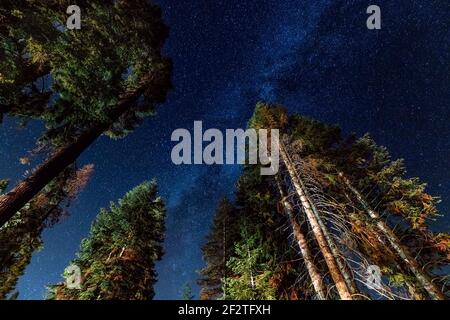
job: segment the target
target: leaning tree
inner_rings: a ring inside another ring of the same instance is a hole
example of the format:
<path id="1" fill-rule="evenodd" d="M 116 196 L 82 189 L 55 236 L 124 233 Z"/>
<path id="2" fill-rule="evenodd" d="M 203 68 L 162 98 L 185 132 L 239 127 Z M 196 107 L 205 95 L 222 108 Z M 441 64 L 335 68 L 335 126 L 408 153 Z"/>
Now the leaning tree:
<path id="1" fill-rule="evenodd" d="M 66 1 L 53 0 L 39 3 L 32 1 L 2 1 L 3 8 L 0 12 L 0 19 L 3 23 L 0 29 L 1 40 L 0 55 L 4 58 L 0 64 L 0 114 L 43 121 L 46 127 L 35 151 L 46 152 L 46 158 L 22 181 L 0 198 L 0 226 L 5 223 L 51 181 L 70 165 L 102 134 L 115 138 L 124 137 L 138 125 L 143 118 L 153 113 L 156 105 L 164 101 L 170 87 L 171 61 L 163 56 L 161 51 L 169 30 L 162 21 L 160 8 L 144 0 L 94 1 L 78 1 L 82 11 L 82 30 L 66 30 Z"/>
<path id="2" fill-rule="evenodd" d="M 259 103 L 248 125 L 256 129 L 277 129 L 281 130 L 280 151 L 280 171 L 273 177 L 261 177 L 258 170 L 246 165 L 237 187 L 237 196 L 233 207 L 238 225 L 245 226 L 245 234 L 234 238 L 234 250 L 230 254 L 227 265 L 231 270 L 226 278 L 221 281 L 230 298 L 274 297 L 278 299 L 434 299 L 439 300 L 448 298 L 448 275 L 450 234 L 431 232 L 428 222 L 439 217 L 437 206 L 439 199 L 428 194 L 425 185 L 417 178 L 407 178 L 403 160 L 392 160 L 386 148 L 378 146 L 368 135 L 358 138 L 354 135 L 344 136 L 337 127 L 324 124 L 299 115 L 289 115 L 283 106 Z M 293 250 L 302 263 L 292 264 Z M 379 273 L 379 277 L 373 277 L 372 272 Z M 215 260 L 209 258 L 207 264 Z M 297 279 L 291 280 L 296 273 Z M 280 211 L 285 219 L 280 218 Z"/>

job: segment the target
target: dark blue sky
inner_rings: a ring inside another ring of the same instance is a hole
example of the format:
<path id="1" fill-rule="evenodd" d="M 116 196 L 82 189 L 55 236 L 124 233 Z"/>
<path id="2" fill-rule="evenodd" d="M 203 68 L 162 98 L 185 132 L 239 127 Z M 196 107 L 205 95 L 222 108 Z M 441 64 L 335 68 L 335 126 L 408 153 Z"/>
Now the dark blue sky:
<path id="1" fill-rule="evenodd" d="M 174 61 L 174 89 L 156 117 L 147 119 L 143 125 L 123 140 L 115 141 L 102 137 L 80 158 L 79 164 L 95 163 L 95 173 L 87 187 L 70 209 L 71 215 L 44 234 L 45 248 L 33 256 L 33 260 L 19 284 L 20 299 L 41 299 L 47 284 L 61 281 L 61 274 L 79 247 L 100 207 L 104 207 L 144 180 L 156 178 L 168 206 L 166 254 L 158 266 L 159 280 L 156 286 L 156 299 L 180 298 L 184 282 L 195 283 L 197 270 L 202 267 L 200 247 L 212 219 L 215 207 L 221 196 L 233 194 L 234 184 L 239 174 L 238 166 L 174 166 L 170 159 L 170 135 L 175 128 L 193 129 L 193 120 L 202 120 L 205 128 L 244 128 L 256 102 L 261 99 L 285 104 L 291 112 L 299 112 L 342 127 L 346 132 L 369 133 L 380 143 L 387 146 L 395 157 L 405 157 L 409 176 L 418 176 L 429 183 L 429 191 L 442 197 L 441 209 L 444 214 L 450 207 L 450 3 L 446 0 L 351 1 L 327 0 L 265 1 L 159 0 L 171 32 L 165 51 Z M 19 131 L 13 119 L 7 119 L 0 129 L 0 176 L 18 180 L 25 169 L 17 160 L 31 149 L 41 130 L 40 124 L 34 123 Z M 382 12 L 382 31 L 369 31 L 366 27 L 366 8 L 371 4 L 380 5 Z M 446 217 L 434 226 L 437 230 L 450 230 L 450 218 Z"/>

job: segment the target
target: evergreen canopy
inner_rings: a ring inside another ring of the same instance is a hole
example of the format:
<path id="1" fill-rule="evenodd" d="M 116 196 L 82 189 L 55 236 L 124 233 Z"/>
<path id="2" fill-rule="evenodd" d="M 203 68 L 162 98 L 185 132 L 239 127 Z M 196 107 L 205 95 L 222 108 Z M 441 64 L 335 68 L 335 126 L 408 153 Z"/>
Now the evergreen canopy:
<path id="1" fill-rule="evenodd" d="M 109 209 L 101 209 L 91 228 L 89 236 L 83 240 L 76 259 L 70 264 L 78 266 L 81 270 L 81 289 L 70 289 L 64 284 L 55 285 L 50 288 L 49 299 L 64 300 L 148 300 L 153 298 L 154 294 L 153 286 L 156 281 L 155 262 L 161 259 L 163 252 L 162 244 L 164 239 L 165 227 L 165 208 L 162 199 L 158 196 L 156 182 L 152 181 L 143 183 L 131 190 L 119 201 L 111 204 Z"/>
<path id="2" fill-rule="evenodd" d="M 203 270 L 201 283 L 204 292 L 222 286 L 221 297 L 227 299 L 412 299 L 443 299 L 448 297 L 448 279 L 446 275 L 450 261 L 450 236 L 445 233 L 433 233 L 428 224 L 439 217 L 437 206 L 439 199 L 426 193 L 426 185 L 417 178 L 407 176 L 403 160 L 392 160 L 387 149 L 376 144 L 368 135 L 358 138 L 353 135 L 345 137 L 336 126 L 327 125 L 297 114 L 289 115 L 284 107 L 261 102 L 257 104 L 254 114 L 249 123 L 251 128 L 280 129 L 281 137 L 280 145 L 281 165 L 277 177 L 262 177 L 255 166 L 246 166 L 237 184 L 236 201 L 227 205 L 228 216 L 236 218 L 228 224 L 227 233 L 234 247 L 227 255 L 226 276 L 213 270 L 221 270 L 223 254 L 217 248 L 223 238 L 220 232 L 224 213 L 223 202 L 219 205 L 216 218 L 203 252 L 207 265 Z M 379 266 L 382 275 L 380 288 L 367 286 L 366 273 L 370 265 Z M 217 295 L 203 295 L 205 299 L 217 298 Z M 229 228 L 238 228 L 239 234 L 230 232 Z"/>

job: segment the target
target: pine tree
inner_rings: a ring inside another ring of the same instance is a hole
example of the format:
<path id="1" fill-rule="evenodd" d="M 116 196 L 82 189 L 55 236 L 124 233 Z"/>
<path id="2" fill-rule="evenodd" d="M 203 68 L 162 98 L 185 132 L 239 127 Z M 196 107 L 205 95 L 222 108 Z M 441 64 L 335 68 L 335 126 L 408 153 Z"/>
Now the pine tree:
<path id="1" fill-rule="evenodd" d="M 26 267 L 30 262 L 34 252 L 41 249 L 43 245 L 42 236 L 43 230 L 56 224 L 60 219 L 66 215 L 67 209 L 71 202 L 85 185 L 92 173 L 93 167 L 91 164 L 78 170 L 71 168 L 66 169 L 62 174 L 48 185 L 29 203 L 23 208 L 5 225 L 0 230 L 0 299 L 5 299 L 9 293 L 13 291 L 18 279 L 23 273 Z M 3 187 L 6 188 L 6 181 L 3 181 Z"/>
<path id="2" fill-rule="evenodd" d="M 277 175 L 276 179 L 277 185 L 279 189 L 281 198 L 280 202 L 283 207 L 286 214 L 288 215 L 293 233 L 296 240 L 302 256 L 304 263 L 318 299 L 321 300 L 325 299 L 327 295 L 327 290 L 323 280 L 323 276 L 320 272 L 316 264 L 305 234 L 302 227 L 298 221 L 295 215 L 293 206 L 289 200 L 285 191 L 279 177 Z"/>
<path id="3" fill-rule="evenodd" d="M 266 265 L 267 261 L 266 259 L 267 253 L 263 244 L 258 234 L 249 233 L 245 224 L 241 231 L 242 240 L 235 245 L 236 256 L 230 258 L 227 264 L 235 276 L 226 278 L 223 285 L 224 295 L 227 299 L 236 300 L 274 300 L 276 295 L 276 290 L 271 284 L 271 279 L 273 275 L 270 267 Z"/>
<path id="4" fill-rule="evenodd" d="M 167 27 L 162 22 L 160 9 L 144 0 L 128 1 L 83 1 L 83 25 L 81 30 L 64 30 L 67 17 L 64 13 L 66 9 L 65 2 L 55 0 L 42 3 L 31 2 L 21 9 L 20 2 L 8 1 L 1 18 L 6 21 L 14 21 L 11 26 L 0 29 L 7 36 L 3 43 L 3 55 L 10 57 L 9 47 L 18 42 L 27 43 L 18 49 L 26 59 L 10 59 L 0 66 L 2 92 L 26 92 L 19 96 L 7 96 L 0 101 L 1 113 L 42 120 L 48 129 L 39 140 L 37 150 L 50 149 L 48 158 L 33 171 L 29 176 L 0 198 L 0 226 L 6 222 L 52 180 L 68 166 L 75 162 L 79 155 L 101 135 L 105 133 L 114 138 L 123 137 L 140 123 L 144 117 L 153 113 L 156 104 L 163 102 L 170 86 L 171 62 L 160 53 L 168 33 Z M 35 37 L 34 29 L 22 28 L 22 22 L 32 20 L 37 30 L 45 29 L 51 26 L 48 37 Z M 33 81 L 47 74 L 53 82 L 50 88 L 45 88 L 45 81 L 42 89 L 37 88 Z M 27 105 L 33 104 L 35 90 L 43 96 L 40 106 L 28 113 Z M 29 65 L 40 70 L 30 79 L 24 79 L 25 69 Z M 17 71 L 9 79 L 4 79 L 10 68 Z"/>
<path id="5" fill-rule="evenodd" d="M 309 201 L 313 211 L 317 211 L 316 216 L 329 223 L 320 225 L 323 231 L 333 228 L 336 242 L 356 224 L 362 232 L 372 234 L 386 249 L 392 252 L 391 268 L 404 273 L 409 291 L 424 291 L 433 299 L 443 299 L 444 295 L 427 273 L 437 271 L 430 269 L 423 272 L 420 263 L 415 260 L 407 247 L 425 241 L 433 237 L 426 227 L 426 220 L 436 217 L 435 199 L 424 192 L 424 185 L 416 178 L 404 179 L 405 170 L 401 160 L 392 161 L 386 149 L 378 146 L 367 136 L 355 141 L 351 139 L 344 141 L 338 130 L 318 124 L 313 121 L 308 124 L 294 116 L 293 125 L 285 130 L 288 136 L 281 144 L 281 154 L 296 190 L 299 186 L 305 190 L 304 195 Z M 345 262 L 344 268 L 339 267 L 342 274 L 354 277 L 354 273 L 345 271 L 352 266 L 348 261 L 351 251 L 358 253 L 365 262 L 372 260 L 375 253 L 382 256 L 383 252 L 365 252 L 365 248 L 347 248 L 341 246 L 337 253 L 333 252 L 337 262 Z M 401 243 L 398 236 L 394 234 L 389 224 L 394 223 L 393 214 L 401 227 L 396 230 L 415 234 L 417 240 L 413 241 L 403 238 L 405 243 Z M 364 200 L 356 188 L 369 191 L 371 202 L 376 204 L 386 217 L 381 220 Z M 358 187 L 353 187 L 347 178 L 344 182 L 340 178 L 347 176 L 340 169 L 345 170 L 357 183 Z M 331 190 L 330 183 L 339 184 L 339 189 Z M 422 260 L 422 265 L 431 265 L 433 260 Z M 419 251 L 417 247 L 412 251 L 420 257 Z M 354 212 L 355 207 L 359 209 L 357 218 Z M 284 114 L 277 122 L 285 121 Z M 358 235 L 354 231 L 352 235 L 358 240 Z M 317 203 L 321 208 L 313 210 Z M 391 297 L 397 293 L 388 292 Z M 398 222 L 399 214 L 404 215 Z M 373 220 L 367 220 L 367 214 Z M 388 266 L 384 265 L 384 269 L 389 270 Z M 269 117 L 274 118 L 269 111 Z M 349 187 L 351 195 L 347 194 Z M 392 205 L 398 203 L 398 208 Z M 300 127 L 294 122 L 301 123 Z M 267 114 L 262 107 L 263 114 Z M 361 215 L 365 211 L 366 216 Z"/>
<path id="6" fill-rule="evenodd" d="M 31 118 L 40 117 L 45 111 L 45 107 L 50 97 L 49 93 L 39 89 L 40 84 L 33 83 L 50 72 L 50 66 L 43 51 L 33 50 L 35 54 L 31 55 L 31 48 L 43 48 L 58 37 L 58 31 L 53 26 L 52 16 L 42 14 L 42 4 L 32 1 L 21 0 L 13 1 L 6 0 L 1 2 L 0 21 L 0 33 L 1 37 L 0 56 L 0 124 L 6 114 L 24 118 Z"/>
<path id="7" fill-rule="evenodd" d="M 302 266 L 297 266 L 297 257 L 296 250 L 292 243 L 286 240 L 290 234 L 287 227 L 287 219 L 285 215 L 280 214 L 277 201 L 278 188 L 270 182 L 270 178 L 261 176 L 258 168 L 254 166 L 245 166 L 242 175 L 237 183 L 236 200 L 234 204 L 228 203 L 228 206 L 232 205 L 233 217 L 228 223 L 228 234 L 235 233 L 234 237 L 230 239 L 230 255 L 227 261 L 228 272 L 226 277 L 218 276 L 214 279 L 220 280 L 224 295 L 219 297 L 223 299 L 255 299 L 260 298 L 275 299 L 298 299 L 302 296 L 311 296 L 315 293 L 309 288 L 302 290 L 293 285 L 300 274 L 306 272 Z M 220 252 L 208 243 L 204 247 L 209 251 L 209 258 L 205 260 L 207 264 L 205 269 L 214 268 L 214 261 L 220 261 Z M 258 285 L 251 286 L 250 270 L 255 273 Z M 220 230 L 220 225 L 215 219 L 211 230 Z M 252 259 L 248 259 L 248 252 L 244 248 L 249 248 Z M 255 237 L 251 243 L 247 243 L 249 236 Z M 240 294 L 238 288 L 245 289 L 245 293 Z M 240 228 L 245 225 L 244 231 Z M 219 206 L 223 206 L 223 201 Z"/>
<path id="8" fill-rule="evenodd" d="M 59 284 L 50 286 L 49 299 L 64 300 L 148 300 L 153 298 L 154 294 L 153 286 L 156 281 L 155 262 L 161 259 L 163 252 L 162 243 L 164 239 L 165 228 L 164 224 L 165 216 L 165 209 L 163 201 L 158 195 L 156 181 L 143 183 L 131 190 L 120 201 L 111 204 L 109 209 L 101 209 L 91 228 L 89 236 L 82 241 L 80 250 L 71 264 L 79 267 L 81 271 L 81 289 L 68 288 L 66 284 Z"/>
<path id="9" fill-rule="evenodd" d="M 281 129 L 280 153 L 281 161 L 279 174 L 274 177 L 260 177 L 256 167 L 246 166 L 237 186 L 235 208 L 239 214 L 239 224 L 247 226 L 245 238 L 235 238 L 235 251 L 228 261 L 231 271 L 230 276 L 222 280 L 222 284 L 231 297 L 252 299 L 262 297 L 266 294 L 277 299 L 289 298 L 312 299 L 448 299 L 449 235 L 444 233 L 435 234 L 428 228 L 428 222 L 439 217 L 437 206 L 439 199 L 426 193 L 426 185 L 417 178 L 407 178 L 403 160 L 392 160 L 386 148 L 378 146 L 368 135 L 358 138 L 353 135 L 344 137 L 338 128 L 298 115 L 289 115 L 283 106 L 259 103 L 248 125 L 256 129 Z M 368 270 L 374 265 L 380 268 L 380 282 L 375 285 L 368 282 Z M 283 256 L 300 258 L 301 264 L 292 264 L 290 269 L 282 268 Z M 264 283 L 262 291 L 256 290 L 255 281 L 259 275 L 266 275 L 270 280 Z M 284 212 L 284 221 L 276 212 Z M 243 254 L 247 247 L 247 257 Z M 288 289 L 291 294 L 283 294 Z M 271 232 L 265 231 L 270 226 Z"/>
<path id="10" fill-rule="evenodd" d="M 207 262 L 207 266 L 200 271 L 201 277 L 198 282 L 202 287 L 201 294 L 201 298 L 206 300 L 219 298 L 223 296 L 221 280 L 229 276 L 230 272 L 227 262 L 234 251 L 234 243 L 239 235 L 239 230 L 237 224 L 237 218 L 236 211 L 228 199 L 224 198 L 219 203 L 211 230 L 202 249 L 203 253 L 203 259 Z"/>

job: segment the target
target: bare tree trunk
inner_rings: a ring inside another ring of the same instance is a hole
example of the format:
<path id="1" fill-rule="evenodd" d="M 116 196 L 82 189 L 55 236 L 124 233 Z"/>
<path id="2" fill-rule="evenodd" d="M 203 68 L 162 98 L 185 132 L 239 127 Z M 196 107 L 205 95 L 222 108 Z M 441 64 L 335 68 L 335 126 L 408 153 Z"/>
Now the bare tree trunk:
<path id="1" fill-rule="evenodd" d="M 414 283 L 408 279 L 405 279 L 405 283 L 411 296 L 416 300 L 424 300 L 424 298 L 417 288 L 415 283 Z M 395 255 L 394 253 L 383 238 L 381 233 L 376 229 L 372 230 L 372 231 L 378 242 L 385 247 L 386 251 L 387 254 L 391 255 Z M 404 266 L 400 265 L 396 259 L 395 263 L 398 269 L 403 273 L 405 273 L 405 271 Z M 353 202 L 349 194 L 344 190 L 343 191 L 343 192 L 346 198 L 352 203 L 354 203 Z"/>
<path id="2" fill-rule="evenodd" d="M 59 149 L 40 165 L 36 168 L 32 174 L 14 187 L 11 191 L 0 197 L 0 227 L 4 225 L 11 217 L 27 203 L 53 179 L 61 173 L 66 167 L 74 162 L 80 155 L 85 150 L 104 132 L 109 129 L 111 125 L 124 115 L 142 94 L 155 103 L 163 102 L 167 92 L 170 87 L 171 64 L 169 60 L 161 59 L 161 65 L 150 73 L 146 74 L 141 80 L 139 87 L 132 92 L 126 93 L 112 109 L 108 116 L 109 121 L 96 124 L 77 137 L 75 141 Z M 42 73 L 47 72 L 44 67 Z"/>
<path id="3" fill-rule="evenodd" d="M 31 175 L 18 184 L 9 192 L 0 197 L 0 227 L 4 225 L 8 220 L 68 166 L 72 164 L 80 155 L 85 150 L 123 114 L 124 114 L 140 95 L 144 88 L 142 88 L 125 97 L 119 101 L 114 110 L 110 115 L 111 122 L 105 123 L 99 123 L 83 133 L 73 142 L 59 149 L 33 171 Z"/>
<path id="4" fill-rule="evenodd" d="M 280 193 L 282 204 L 284 207 L 285 211 L 289 218 L 293 231 L 295 237 L 301 253 L 308 273 L 313 285 L 315 291 L 317 296 L 321 300 L 325 300 L 327 295 L 327 291 L 326 287 L 323 282 L 323 278 L 314 262 L 313 256 L 310 250 L 308 245 L 307 240 L 301 229 L 301 226 L 295 218 L 293 209 L 291 203 L 287 200 L 286 195 L 280 182 L 278 176 L 276 177 L 278 188 Z"/>
<path id="5" fill-rule="evenodd" d="M 431 279 L 421 268 L 418 262 L 411 255 L 406 248 L 404 248 L 399 239 L 384 221 L 380 219 L 379 214 L 371 209 L 368 203 L 363 198 L 359 192 L 351 185 L 350 181 L 346 178 L 342 172 L 338 174 L 341 177 L 345 184 L 352 192 L 368 214 L 375 222 L 378 229 L 388 240 L 393 249 L 395 250 L 405 264 L 415 276 L 419 282 L 428 293 L 433 300 L 445 300 L 446 298 L 439 288 L 433 283 Z"/>
<path id="6" fill-rule="evenodd" d="M 341 299 L 348 300 L 352 300 L 352 295 L 342 274 L 335 257 L 331 250 L 316 216 L 311 207 L 310 201 L 306 195 L 301 183 L 300 179 L 297 175 L 294 167 L 283 145 L 280 142 L 280 154 L 287 168 L 293 184 L 300 199 L 303 208 L 310 224 L 313 233 L 317 241 L 324 258 Z"/>
<path id="7" fill-rule="evenodd" d="M 250 264 L 250 271 L 249 269 L 250 275 L 250 281 L 252 289 L 255 289 L 255 283 L 252 270 L 252 266 Z M 247 248 L 249 261 L 251 260 L 251 256 L 250 251 L 248 245 Z"/>
<path id="8" fill-rule="evenodd" d="M 424 297 L 422 293 L 418 291 L 415 285 L 408 280 L 407 282 L 406 280 L 406 285 L 408 289 L 409 294 L 413 297 L 414 300 L 424 300 Z"/>
<path id="9" fill-rule="evenodd" d="M 309 200 L 310 205 L 322 230 L 325 238 L 335 259 L 339 269 L 343 276 L 347 286 L 349 289 L 354 299 L 359 296 L 359 291 L 351 271 L 348 266 L 345 262 L 337 246 L 331 237 L 327 229 L 327 228 L 323 222 L 317 209 L 313 202 Z M 307 188 L 306 188 L 301 179 L 298 180 L 308 200 L 310 199 Z M 299 176 L 296 174 L 297 178 Z"/>

